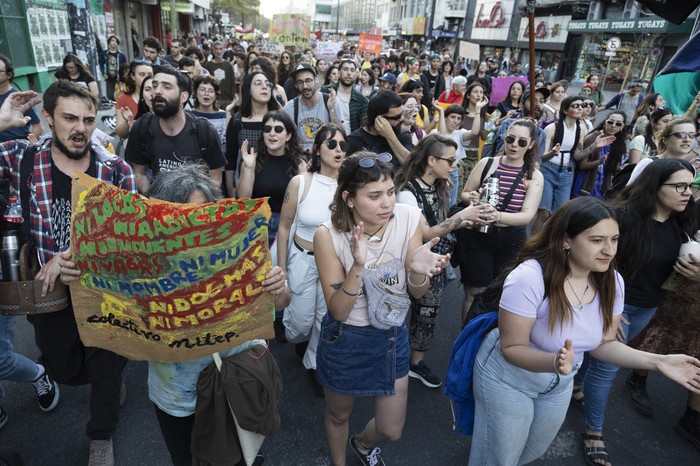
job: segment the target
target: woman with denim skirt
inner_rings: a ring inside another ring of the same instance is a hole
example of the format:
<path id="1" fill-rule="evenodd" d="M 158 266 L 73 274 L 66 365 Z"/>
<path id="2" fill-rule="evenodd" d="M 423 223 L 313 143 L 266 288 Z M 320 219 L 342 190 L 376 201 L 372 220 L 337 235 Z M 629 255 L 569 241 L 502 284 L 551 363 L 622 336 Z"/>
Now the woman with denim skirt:
<path id="1" fill-rule="evenodd" d="M 325 389 L 326 408 L 324 418 L 325 431 L 333 465 L 340 466 L 346 465 L 346 443 L 349 432 L 349 420 L 356 397 L 374 397 L 375 414 L 362 431 L 350 437 L 350 446 L 364 465 L 384 465 L 377 442 L 400 439 L 405 420 L 407 396 L 409 361 L 408 333 L 404 322 L 409 302 L 406 290 L 419 299 L 427 292 L 432 277 L 440 273 L 449 257 L 432 253 L 429 249 L 440 240 L 435 238 L 423 245 L 421 230 L 419 226 L 420 212 L 417 208 L 396 203 L 391 154 L 377 154 L 363 151 L 346 158 L 340 169 L 337 188 L 333 201 L 331 220 L 321 225 L 314 236 L 314 253 L 328 312 L 323 320 L 317 354 L 317 379 Z"/>
<path id="2" fill-rule="evenodd" d="M 686 388 L 700 393 L 700 360 L 684 355 L 655 355 L 635 350 L 616 340 L 616 335 L 623 308 L 624 286 L 622 278 L 613 267 L 619 234 L 615 211 L 593 197 L 581 197 L 568 202 L 556 211 L 541 231 L 523 245 L 515 266 L 505 279 L 499 308 L 499 327 L 488 334 L 477 354 L 474 370 L 475 421 L 469 461 L 471 465 L 517 465 L 530 463 L 543 455 L 555 437 L 565 418 L 572 390 L 573 378 L 586 350 L 599 359 L 618 365 L 657 370 Z"/>

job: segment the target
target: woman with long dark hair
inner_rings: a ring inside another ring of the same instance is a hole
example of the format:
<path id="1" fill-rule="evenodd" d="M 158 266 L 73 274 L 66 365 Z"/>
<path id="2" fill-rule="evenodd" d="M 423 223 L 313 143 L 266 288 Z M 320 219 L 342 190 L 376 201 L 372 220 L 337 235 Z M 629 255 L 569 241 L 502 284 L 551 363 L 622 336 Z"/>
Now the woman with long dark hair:
<path id="1" fill-rule="evenodd" d="M 632 119 L 632 136 L 635 137 L 644 133 L 646 126 L 649 121 L 650 114 L 657 110 L 666 108 L 666 103 L 662 95 L 657 93 L 648 93 L 643 99 L 641 103 L 638 107 Z"/>
<path id="2" fill-rule="evenodd" d="M 284 50 L 280 55 L 278 64 L 276 72 L 277 76 L 277 84 L 283 86 L 289 77 L 290 73 L 296 67 L 294 57 L 291 52 Z"/>
<path id="3" fill-rule="evenodd" d="M 138 114 L 138 104 L 140 100 L 141 90 L 142 84 L 145 79 L 153 76 L 153 68 L 148 60 L 138 59 L 131 62 L 129 68 L 129 74 L 126 81 L 126 92 L 118 96 L 116 103 L 116 132 L 119 137 L 127 138 L 136 115 Z"/>
<path id="4" fill-rule="evenodd" d="M 488 98 L 485 94 L 486 90 L 483 84 L 477 81 L 467 87 L 461 104 L 465 111 L 460 127 L 472 131 L 468 134 L 464 134 L 463 139 L 469 141 L 464 146 L 466 157 L 458 162 L 457 166 L 459 174 L 459 192 L 461 192 L 465 184 L 478 160 L 480 140 L 485 141 L 489 135 L 488 131 L 483 128 L 488 118 L 487 112 Z M 478 129 L 477 133 L 473 129 Z"/>
<path id="5" fill-rule="evenodd" d="M 588 157 L 578 161 L 571 196 L 575 197 L 583 195 L 589 195 L 602 199 L 605 193 L 611 184 L 612 177 L 616 172 L 626 152 L 626 139 L 625 116 L 622 111 L 613 111 L 584 139 L 583 146 L 587 147 L 595 143 L 596 139 L 601 135 L 606 137 L 614 136 L 614 140 L 609 144 L 596 148 Z"/>
<path id="6" fill-rule="evenodd" d="M 437 236 L 443 237 L 458 229 L 463 228 L 481 220 L 487 221 L 493 212 L 493 207 L 476 205 L 468 207 L 448 217 L 450 181 L 452 169 L 456 162 L 457 143 L 449 137 L 437 134 L 431 134 L 422 139 L 411 153 L 408 160 L 396 176 L 397 202 L 419 207 L 423 214 L 420 224 L 423 240 L 428 241 Z M 411 317 L 409 331 L 409 340 L 411 351 L 409 377 L 419 379 L 426 387 L 435 388 L 441 386 L 441 378 L 434 374 L 424 361 L 425 353 L 429 350 L 433 337 L 436 320 L 446 281 L 445 273 L 441 272 L 431 278 L 429 290 L 423 298 L 411 298 Z"/>
<path id="7" fill-rule="evenodd" d="M 613 266 L 620 231 L 615 212 L 597 198 L 581 197 L 569 201 L 556 211 L 541 231 L 523 245 L 514 267 L 505 279 L 499 304 L 498 327 L 487 335 L 478 351 L 474 368 L 475 417 L 469 464 L 478 465 L 501 464 L 505 465 L 526 464 L 543 455 L 555 437 L 565 418 L 575 375 L 586 351 L 603 361 L 624 366 L 657 370 L 686 388 L 700 393 L 700 361 L 685 355 L 655 355 L 634 350 L 615 339 L 622 312 L 623 281 Z M 588 461 L 602 459 L 594 449 Z"/>
<path id="8" fill-rule="evenodd" d="M 315 137 L 309 171 L 298 175 L 291 179 L 282 205 L 277 244 L 278 263 L 289 277 L 289 284 L 293 299 L 285 311 L 283 320 L 286 338 L 297 345 L 297 354 L 301 356 L 310 378 L 314 395 L 324 397 L 323 389 L 316 379 L 316 355 L 322 320 L 327 311 L 314 257 L 313 236 L 320 225 L 330 219 L 331 213 L 329 200 L 335 193 L 337 186 L 337 176 L 348 147 L 344 128 L 333 124 L 326 124 L 319 129 Z"/>
<path id="9" fill-rule="evenodd" d="M 66 79 L 85 87 L 91 94 L 97 98 L 99 98 L 99 92 L 96 80 L 87 67 L 78 56 L 72 53 L 69 53 L 64 57 L 62 66 L 55 74 L 57 79 Z"/>
<path id="10" fill-rule="evenodd" d="M 152 83 L 153 77 L 149 76 L 143 80 L 140 93 L 138 107 L 138 111 L 135 118 L 129 122 L 131 126 L 134 121 L 147 113 L 152 112 L 153 87 Z"/>
<path id="11" fill-rule="evenodd" d="M 240 176 L 241 154 L 240 149 L 244 141 L 248 141 L 250 146 L 255 147 L 261 137 L 263 128 L 262 120 L 266 113 L 280 108 L 278 103 L 273 97 L 273 82 L 267 75 L 259 71 L 255 71 L 245 76 L 241 88 L 241 109 L 234 114 L 227 125 L 226 138 L 228 142 L 226 150 L 227 165 L 225 172 L 225 179 L 228 196 L 234 196 L 236 183 Z"/>
<path id="12" fill-rule="evenodd" d="M 360 75 L 360 82 L 355 86 L 355 90 L 361 94 L 368 99 L 372 97 L 376 93 L 379 91 L 379 87 L 376 84 L 376 79 L 374 71 L 370 68 L 366 68 L 361 70 Z"/>
<path id="13" fill-rule="evenodd" d="M 700 262 L 690 263 L 677 258 L 681 243 L 686 241 L 686 235 L 693 235 L 698 229 L 697 206 L 691 194 L 699 188 L 694 183 L 694 169 L 688 162 L 674 159 L 664 159 L 651 162 L 636 181 L 622 191 L 616 201 L 619 213 L 621 233 L 616 267 L 625 280 L 623 319 L 614 325 L 613 339 L 616 333 L 619 340 L 625 342 L 632 339 L 646 327 L 666 295 L 662 286 L 674 270 L 694 282 L 700 282 Z M 613 381 L 621 364 L 612 360 L 608 360 L 595 353 L 590 353 L 589 364 L 583 383 L 584 405 L 586 416 L 586 430 L 584 434 L 584 443 L 589 461 L 608 461 L 602 434 L 606 404 Z M 654 412 L 645 390 L 646 374 L 633 372 L 624 384 L 635 409 L 647 416 Z M 638 367 L 647 370 L 654 368 Z"/>
<path id="14" fill-rule="evenodd" d="M 519 112 L 520 102 L 520 98 L 524 91 L 525 86 L 522 81 L 517 81 L 513 82 L 510 86 L 507 94 L 502 101 L 497 104 L 496 108 L 501 116 L 495 120 L 496 126 L 500 125 L 505 119 L 514 118 Z"/>
<path id="15" fill-rule="evenodd" d="M 494 224 L 490 232 L 486 233 L 471 229 L 462 231 L 458 246 L 461 252 L 454 255 L 467 260 L 460 263 L 461 278 L 465 293 L 462 308 L 462 322 L 466 320 L 467 313 L 475 295 L 495 278 L 514 260 L 521 245 L 527 237 L 526 228 L 536 214 L 543 188 L 543 175 L 537 168 L 537 128 L 532 120 L 518 119 L 511 124 L 504 139 L 505 143 L 503 151 L 495 158 L 483 158 L 475 167 L 465 185 L 461 195 L 461 200 L 466 203 L 477 204 L 489 178 L 495 176 L 499 178 L 499 198 L 496 210 L 484 224 Z"/>
<path id="16" fill-rule="evenodd" d="M 418 299 L 427 292 L 431 277 L 441 271 L 449 257 L 432 253 L 430 249 L 438 237 L 423 245 L 419 223 L 421 214 L 417 208 L 396 203 L 391 154 L 360 151 L 345 159 L 338 174 L 338 186 L 333 201 L 331 220 L 320 226 L 314 237 L 314 252 L 328 312 L 323 320 L 317 355 L 317 379 L 325 389 L 325 403 L 324 425 L 332 463 L 345 466 L 350 420 L 356 397 L 372 397 L 376 414 L 365 426 L 361 432 L 350 437 L 350 446 L 363 464 L 383 464 L 377 443 L 387 440 L 397 440 L 401 437 L 406 415 L 409 363 L 408 338 L 405 320 L 409 303 L 407 292 Z"/>

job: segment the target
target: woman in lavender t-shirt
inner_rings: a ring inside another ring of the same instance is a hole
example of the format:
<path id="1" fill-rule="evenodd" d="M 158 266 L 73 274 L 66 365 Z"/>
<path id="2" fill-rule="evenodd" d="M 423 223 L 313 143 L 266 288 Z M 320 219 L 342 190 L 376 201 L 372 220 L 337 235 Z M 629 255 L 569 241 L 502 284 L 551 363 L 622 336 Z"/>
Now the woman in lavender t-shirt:
<path id="1" fill-rule="evenodd" d="M 656 355 L 635 350 L 616 340 L 616 334 L 624 302 L 624 286 L 622 278 L 612 267 L 619 235 L 618 223 L 613 211 L 599 200 L 582 196 L 568 202 L 554 213 L 541 232 L 523 245 L 515 266 L 504 281 L 499 313 L 499 327 L 488 334 L 478 352 L 474 368 L 475 421 L 469 464 L 476 465 L 490 464 L 513 465 L 532 462 L 545 453 L 564 421 L 572 390 L 573 378 L 581 362 L 583 353 L 589 350 L 596 358 L 622 366 L 657 370 L 691 391 L 700 393 L 700 361 L 685 355 Z M 589 459 L 595 459 L 595 452 L 591 452 Z"/>

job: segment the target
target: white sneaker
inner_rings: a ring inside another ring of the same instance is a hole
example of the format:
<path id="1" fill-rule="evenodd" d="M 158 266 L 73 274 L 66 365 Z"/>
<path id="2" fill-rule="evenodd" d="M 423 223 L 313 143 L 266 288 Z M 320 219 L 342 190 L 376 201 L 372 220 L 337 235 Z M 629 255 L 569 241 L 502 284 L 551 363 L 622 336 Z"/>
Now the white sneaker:
<path id="1" fill-rule="evenodd" d="M 113 444 L 111 438 L 106 440 L 92 440 L 90 443 L 90 454 L 88 466 L 114 466 Z"/>

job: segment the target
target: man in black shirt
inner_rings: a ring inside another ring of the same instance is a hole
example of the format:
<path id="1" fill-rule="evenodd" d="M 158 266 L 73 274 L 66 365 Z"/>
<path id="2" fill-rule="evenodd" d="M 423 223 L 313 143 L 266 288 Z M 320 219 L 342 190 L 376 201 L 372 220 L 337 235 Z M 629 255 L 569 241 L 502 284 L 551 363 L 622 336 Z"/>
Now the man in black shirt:
<path id="1" fill-rule="evenodd" d="M 147 175 L 149 166 L 156 177 L 161 170 L 171 170 L 183 164 L 204 160 L 209 168 L 209 174 L 217 184 L 221 185 L 223 168 L 227 164 L 217 132 L 207 121 L 204 129 L 209 133 L 201 137 L 201 123 L 193 115 L 184 112 L 183 106 L 188 100 L 191 94 L 191 82 L 185 74 L 168 66 L 157 68 L 152 82 L 154 94 L 152 103 L 154 116 L 147 115 L 137 120 L 132 128 L 126 151 L 126 160 L 133 166 L 139 193 L 145 193 L 151 185 Z M 201 147 L 205 142 L 207 147 Z"/>

